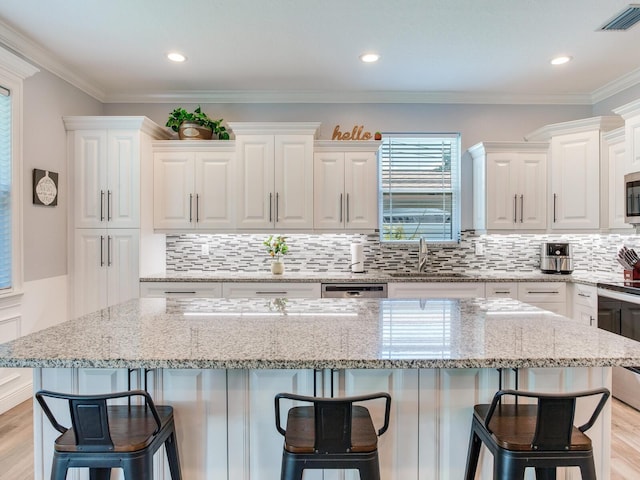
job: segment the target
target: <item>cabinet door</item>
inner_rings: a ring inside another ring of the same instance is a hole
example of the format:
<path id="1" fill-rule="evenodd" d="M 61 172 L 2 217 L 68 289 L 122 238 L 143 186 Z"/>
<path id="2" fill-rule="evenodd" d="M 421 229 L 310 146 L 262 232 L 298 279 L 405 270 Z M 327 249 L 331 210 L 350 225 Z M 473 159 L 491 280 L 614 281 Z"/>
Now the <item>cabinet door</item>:
<path id="1" fill-rule="evenodd" d="M 340 152 L 323 152 L 314 154 L 314 229 L 323 229 L 334 230 L 344 228 L 344 153 Z"/>
<path id="2" fill-rule="evenodd" d="M 507 298 L 518 299 L 518 288 L 516 283 L 510 282 L 485 282 L 485 294 L 486 298 Z"/>
<path id="3" fill-rule="evenodd" d="M 274 179 L 275 198 L 274 203 L 274 218 L 276 228 L 292 229 L 313 229 L 313 135 L 276 135 L 275 140 Z"/>
<path id="4" fill-rule="evenodd" d="M 274 135 L 243 135 L 238 137 L 236 141 L 237 168 L 237 228 L 241 230 L 246 229 L 258 229 L 273 228 L 275 195 L 274 188 Z"/>
<path id="5" fill-rule="evenodd" d="M 106 307 L 108 303 L 107 290 L 106 248 L 107 238 L 107 229 L 76 229 L 74 241 L 74 309 L 73 316 L 80 316 Z"/>
<path id="6" fill-rule="evenodd" d="M 554 136 L 551 141 L 551 203 L 552 229 L 594 229 L 599 228 L 599 185 L 600 135 L 598 131 Z"/>
<path id="7" fill-rule="evenodd" d="M 263 283 L 234 283 L 223 283 L 222 294 L 223 298 L 245 298 L 256 297 L 279 298 L 321 298 L 321 287 L 320 283 L 283 283 L 279 282 Z"/>
<path id="8" fill-rule="evenodd" d="M 74 198 L 73 207 L 75 211 L 75 228 L 97 228 L 106 226 L 107 167 L 107 130 L 77 130 L 74 135 Z"/>
<path id="9" fill-rule="evenodd" d="M 513 230 L 517 225 L 517 204 L 518 198 L 516 189 L 519 170 L 519 163 L 516 153 L 500 153 L 487 154 L 486 192 L 487 212 L 486 222 L 488 230 Z"/>
<path id="10" fill-rule="evenodd" d="M 574 305 L 573 309 L 572 318 L 573 318 L 588 326 L 597 327 L 597 312 L 593 308 L 582 305 Z"/>
<path id="11" fill-rule="evenodd" d="M 378 175 L 377 156 L 375 152 L 345 152 L 345 229 L 350 230 L 368 230 L 378 228 Z"/>
<path id="12" fill-rule="evenodd" d="M 154 154 L 154 229 L 186 229 L 193 228 L 195 216 L 193 209 L 194 199 L 194 154 L 187 152 L 176 152 L 166 153 L 162 152 Z"/>
<path id="13" fill-rule="evenodd" d="M 418 299 L 419 298 L 472 298 L 485 296 L 484 282 L 426 282 L 422 283 L 388 283 L 388 298 Z"/>
<path id="14" fill-rule="evenodd" d="M 624 183 L 624 176 L 630 168 L 628 166 L 629 162 L 626 153 L 624 138 L 619 138 L 618 140 L 609 144 L 607 148 L 608 160 L 609 166 L 608 170 L 609 176 L 609 228 L 616 229 L 624 229 L 631 230 L 632 226 L 625 221 L 626 209 L 626 201 Z"/>
<path id="15" fill-rule="evenodd" d="M 194 202 L 195 214 L 195 220 L 197 228 L 210 229 L 232 229 L 235 224 L 235 212 L 234 208 L 235 192 L 235 168 L 233 152 L 209 152 L 195 154 L 195 198 Z"/>
<path id="16" fill-rule="evenodd" d="M 140 140 L 138 131 L 126 130 L 108 130 L 107 181 L 106 210 L 107 224 L 109 228 L 139 228 L 140 224 Z"/>
<path id="17" fill-rule="evenodd" d="M 627 119 L 625 122 L 625 138 L 628 162 L 626 174 L 640 171 L 640 115 Z"/>
<path id="18" fill-rule="evenodd" d="M 139 296 L 139 274 L 138 270 L 139 258 L 139 229 L 110 229 L 107 231 L 106 250 L 107 294 L 109 306 L 117 304 Z"/>
<path id="19" fill-rule="evenodd" d="M 538 153 L 519 153 L 520 164 L 517 187 L 518 202 L 517 209 L 518 228 L 529 230 L 542 230 L 546 229 L 547 223 L 546 219 L 547 213 L 546 191 L 547 181 L 547 155 Z"/>

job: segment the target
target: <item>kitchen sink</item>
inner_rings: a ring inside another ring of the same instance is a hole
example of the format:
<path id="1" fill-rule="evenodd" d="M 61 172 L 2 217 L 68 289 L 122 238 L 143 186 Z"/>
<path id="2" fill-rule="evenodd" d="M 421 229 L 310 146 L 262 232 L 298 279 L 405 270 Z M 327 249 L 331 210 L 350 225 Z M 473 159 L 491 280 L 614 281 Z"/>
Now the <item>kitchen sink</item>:
<path id="1" fill-rule="evenodd" d="M 395 272 L 390 274 L 390 276 L 396 278 L 459 278 L 464 278 L 468 277 L 465 273 L 452 272 Z"/>

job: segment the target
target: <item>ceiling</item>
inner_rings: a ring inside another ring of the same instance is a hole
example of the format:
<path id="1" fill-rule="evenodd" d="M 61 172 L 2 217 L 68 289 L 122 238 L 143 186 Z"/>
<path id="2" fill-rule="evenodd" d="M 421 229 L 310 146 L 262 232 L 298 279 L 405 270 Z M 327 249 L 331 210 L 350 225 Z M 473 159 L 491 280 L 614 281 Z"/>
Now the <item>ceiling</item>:
<path id="1" fill-rule="evenodd" d="M 599 27 L 629 5 L 629 0 L 199 0 L 57 0 L 4 1 L 0 9 L 0 42 L 104 102 L 166 102 L 187 100 L 219 102 L 408 102 L 592 104 L 640 82 L 640 24 L 627 31 L 598 31 Z M 367 51 L 377 51 L 382 57 L 376 64 L 363 64 L 357 57 Z M 189 58 L 184 64 L 171 64 L 164 55 L 178 49 Z M 550 66 L 550 59 L 559 54 L 572 55 L 573 61 L 561 66 Z"/>

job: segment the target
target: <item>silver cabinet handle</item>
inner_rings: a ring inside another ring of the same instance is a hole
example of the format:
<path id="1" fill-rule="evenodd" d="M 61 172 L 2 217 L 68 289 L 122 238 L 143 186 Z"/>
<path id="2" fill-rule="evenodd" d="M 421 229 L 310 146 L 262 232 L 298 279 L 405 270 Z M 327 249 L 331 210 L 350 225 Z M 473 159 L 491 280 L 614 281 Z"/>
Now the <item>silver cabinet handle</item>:
<path id="1" fill-rule="evenodd" d="M 107 192 L 107 221 L 111 221 L 112 219 L 111 211 L 112 193 L 109 189 Z"/>
<path id="2" fill-rule="evenodd" d="M 517 223 L 517 194 L 515 194 L 514 197 L 514 223 Z"/>
<path id="3" fill-rule="evenodd" d="M 349 223 L 350 221 L 350 208 L 349 197 L 349 193 L 347 193 L 346 196 L 346 222 Z"/>
<path id="4" fill-rule="evenodd" d="M 341 192 L 340 197 L 340 211 L 339 220 L 341 224 L 343 221 L 343 195 Z"/>
<path id="5" fill-rule="evenodd" d="M 104 236 L 101 235 L 100 238 L 101 242 L 100 249 L 100 265 L 101 267 L 104 266 Z"/>
<path id="6" fill-rule="evenodd" d="M 272 222 L 272 199 L 273 195 L 271 192 L 269 195 L 269 222 Z"/>
<path id="7" fill-rule="evenodd" d="M 579 296 L 586 298 L 591 298 L 591 295 L 589 294 L 585 294 L 581 292 L 579 292 L 578 295 Z"/>
<path id="8" fill-rule="evenodd" d="M 196 194 L 196 223 L 200 222 L 199 221 L 199 194 Z"/>
<path id="9" fill-rule="evenodd" d="M 559 294 L 559 291 L 529 291 L 526 293 L 531 294 Z"/>
<path id="10" fill-rule="evenodd" d="M 104 216 L 104 192 L 102 189 L 100 192 L 100 220 L 101 222 L 104 221 L 105 217 Z"/>
<path id="11" fill-rule="evenodd" d="M 594 318 L 594 317 L 590 315 L 589 319 L 590 323 L 590 326 L 593 326 Z"/>
<path id="12" fill-rule="evenodd" d="M 557 194 L 554 193 L 553 196 L 553 223 L 556 223 L 557 219 L 556 212 Z"/>
<path id="13" fill-rule="evenodd" d="M 107 238 L 107 266 L 111 266 L 112 264 L 112 257 L 111 253 L 112 245 L 112 237 L 109 235 Z"/>
<path id="14" fill-rule="evenodd" d="M 509 294 L 512 292 L 508 291 L 494 291 L 494 294 Z"/>
<path id="15" fill-rule="evenodd" d="M 192 223 L 193 219 L 192 210 L 193 198 L 193 194 L 190 194 L 189 197 L 189 223 Z"/>
<path id="16" fill-rule="evenodd" d="M 255 294 L 258 295 L 287 295 L 288 293 L 288 291 L 256 291 Z"/>
<path id="17" fill-rule="evenodd" d="M 523 223 L 523 205 L 524 201 L 523 198 L 524 198 L 523 194 L 521 194 L 520 199 L 520 223 Z"/>
<path id="18" fill-rule="evenodd" d="M 164 294 L 196 294 L 196 291 L 164 291 Z"/>
<path id="19" fill-rule="evenodd" d="M 279 193 L 276 193 L 275 202 L 275 222 L 278 223 L 279 221 Z"/>

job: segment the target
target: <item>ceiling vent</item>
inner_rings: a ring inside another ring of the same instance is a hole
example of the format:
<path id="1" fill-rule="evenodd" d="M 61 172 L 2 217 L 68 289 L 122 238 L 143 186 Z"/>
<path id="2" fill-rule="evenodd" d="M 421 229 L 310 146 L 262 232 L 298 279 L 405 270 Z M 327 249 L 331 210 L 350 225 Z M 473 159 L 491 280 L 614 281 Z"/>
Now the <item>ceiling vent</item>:
<path id="1" fill-rule="evenodd" d="M 627 8 L 605 23 L 599 30 L 609 31 L 610 30 L 618 31 L 627 30 L 640 21 L 640 4 L 630 4 Z"/>

